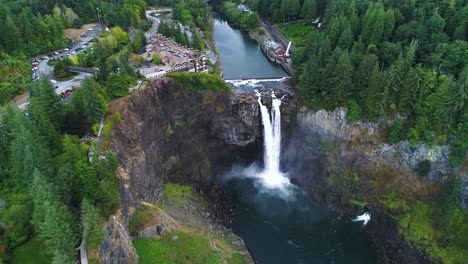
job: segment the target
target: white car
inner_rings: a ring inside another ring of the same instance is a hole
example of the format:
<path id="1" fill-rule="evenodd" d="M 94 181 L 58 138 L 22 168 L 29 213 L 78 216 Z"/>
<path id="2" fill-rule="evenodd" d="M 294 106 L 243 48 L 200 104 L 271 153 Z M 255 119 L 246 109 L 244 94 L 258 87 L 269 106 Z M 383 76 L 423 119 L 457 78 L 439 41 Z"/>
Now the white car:
<path id="1" fill-rule="evenodd" d="M 70 48 L 65 48 L 64 51 L 68 51 L 69 49 Z"/>
<path id="2" fill-rule="evenodd" d="M 53 79 L 49 80 L 52 82 L 50 83 L 57 84 L 57 81 Z"/>

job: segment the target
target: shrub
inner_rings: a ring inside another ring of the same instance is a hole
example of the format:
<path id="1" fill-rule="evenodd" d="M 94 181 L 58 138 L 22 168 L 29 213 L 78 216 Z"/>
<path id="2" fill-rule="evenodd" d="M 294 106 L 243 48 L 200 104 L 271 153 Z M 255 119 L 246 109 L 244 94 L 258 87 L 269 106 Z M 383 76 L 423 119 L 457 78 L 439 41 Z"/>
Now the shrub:
<path id="1" fill-rule="evenodd" d="M 411 148 L 416 148 L 419 141 L 419 135 L 416 129 L 412 128 L 408 131 L 407 139 L 408 138 Z"/>
<path id="2" fill-rule="evenodd" d="M 361 110 L 357 103 L 354 99 L 352 99 L 348 101 L 348 107 L 347 120 L 351 122 L 355 122 L 355 121 L 359 120 L 360 114 L 361 114 Z"/>
<path id="3" fill-rule="evenodd" d="M 388 138 L 388 142 L 391 144 L 395 144 L 401 140 L 402 140 L 404 132 L 403 124 L 402 120 L 396 120 L 389 134 Z"/>
<path id="4" fill-rule="evenodd" d="M 424 177 L 422 176 L 427 176 L 431 169 L 431 161 L 426 159 L 427 160 L 423 160 L 417 163 L 416 171 L 418 175 Z"/>
<path id="5" fill-rule="evenodd" d="M 218 76 L 206 73 L 171 73 L 166 76 L 171 78 L 178 84 L 186 86 L 189 90 L 194 92 L 199 91 L 207 90 L 224 91 L 231 91 L 231 87 Z"/>
<path id="6" fill-rule="evenodd" d="M 152 60 L 153 64 L 158 65 L 161 63 L 161 60 L 159 55 L 158 54 L 154 54 Z"/>

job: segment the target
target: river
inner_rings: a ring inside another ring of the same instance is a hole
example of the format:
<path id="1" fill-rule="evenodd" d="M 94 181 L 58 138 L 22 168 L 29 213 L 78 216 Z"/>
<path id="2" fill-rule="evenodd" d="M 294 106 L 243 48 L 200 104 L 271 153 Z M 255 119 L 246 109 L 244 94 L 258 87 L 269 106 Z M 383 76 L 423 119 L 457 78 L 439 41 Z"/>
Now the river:
<path id="1" fill-rule="evenodd" d="M 364 230 L 363 222 L 352 222 L 354 216 L 346 215 L 339 215 L 310 197 L 299 188 L 288 183 L 276 188 L 265 187 L 261 182 L 273 183 L 282 182 L 288 176 L 282 172 L 289 169 L 279 167 L 279 158 L 271 159 L 271 156 L 279 157 L 281 153 L 281 147 L 274 135 L 278 132 L 264 134 L 265 150 L 265 156 L 263 164 L 269 164 L 273 169 L 259 167 L 234 169 L 226 175 L 225 189 L 229 199 L 229 203 L 234 214 L 232 225 L 233 231 L 242 237 L 257 263 L 268 264 L 319 264 L 323 263 L 364 264 L 377 262 L 376 252 Z M 214 37 L 224 71 L 224 79 L 242 79 L 287 76 L 283 70 L 270 62 L 262 53 L 257 44 L 248 38 L 245 33 L 233 29 L 225 22 L 219 19 L 215 19 L 214 30 Z M 276 126 L 281 126 L 280 122 L 275 123 L 274 113 L 270 119 L 267 112 L 262 112 L 262 118 L 264 126 L 274 130 Z M 255 89 L 263 90 L 271 87 L 261 87 L 263 82 L 247 81 L 254 84 Z M 239 86 L 245 86 L 244 82 L 233 82 Z"/>
<path id="2" fill-rule="evenodd" d="M 253 78 L 273 78 L 286 77 L 288 75 L 280 66 L 269 61 L 267 57 L 262 52 L 256 42 L 249 37 L 247 33 L 231 28 L 227 22 L 218 17 L 214 21 L 214 36 L 216 48 L 220 56 L 220 60 L 223 68 L 223 79 L 230 79 Z"/>

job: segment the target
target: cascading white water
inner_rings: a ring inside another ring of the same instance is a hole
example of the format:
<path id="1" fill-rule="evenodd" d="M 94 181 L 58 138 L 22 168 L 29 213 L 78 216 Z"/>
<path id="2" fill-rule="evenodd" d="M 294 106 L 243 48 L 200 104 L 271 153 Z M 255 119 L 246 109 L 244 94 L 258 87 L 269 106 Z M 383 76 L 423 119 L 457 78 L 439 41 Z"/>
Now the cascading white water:
<path id="1" fill-rule="evenodd" d="M 282 188 L 289 185 L 289 179 L 280 171 L 279 162 L 280 164 L 281 141 L 281 116 L 280 107 L 283 98 L 277 98 L 273 91 L 271 94 L 272 100 L 271 118 L 269 112 L 266 106 L 261 103 L 261 94 L 257 91 L 256 91 L 261 112 L 262 122 L 264 129 L 264 170 L 257 175 L 262 181 L 266 187 L 273 188 Z"/>

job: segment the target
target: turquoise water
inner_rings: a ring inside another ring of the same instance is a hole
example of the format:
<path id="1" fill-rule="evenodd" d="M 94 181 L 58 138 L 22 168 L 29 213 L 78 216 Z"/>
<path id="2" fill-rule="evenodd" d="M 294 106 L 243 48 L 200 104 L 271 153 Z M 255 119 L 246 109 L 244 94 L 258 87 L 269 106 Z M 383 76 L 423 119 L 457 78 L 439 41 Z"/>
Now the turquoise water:
<path id="1" fill-rule="evenodd" d="M 214 37 L 216 48 L 220 56 L 221 63 L 223 68 L 223 78 L 228 79 L 253 78 L 275 78 L 289 76 L 280 66 L 269 61 L 265 55 L 264 55 L 255 41 L 249 38 L 248 34 L 232 28 L 224 21 L 220 18 L 215 18 L 214 25 Z"/>

